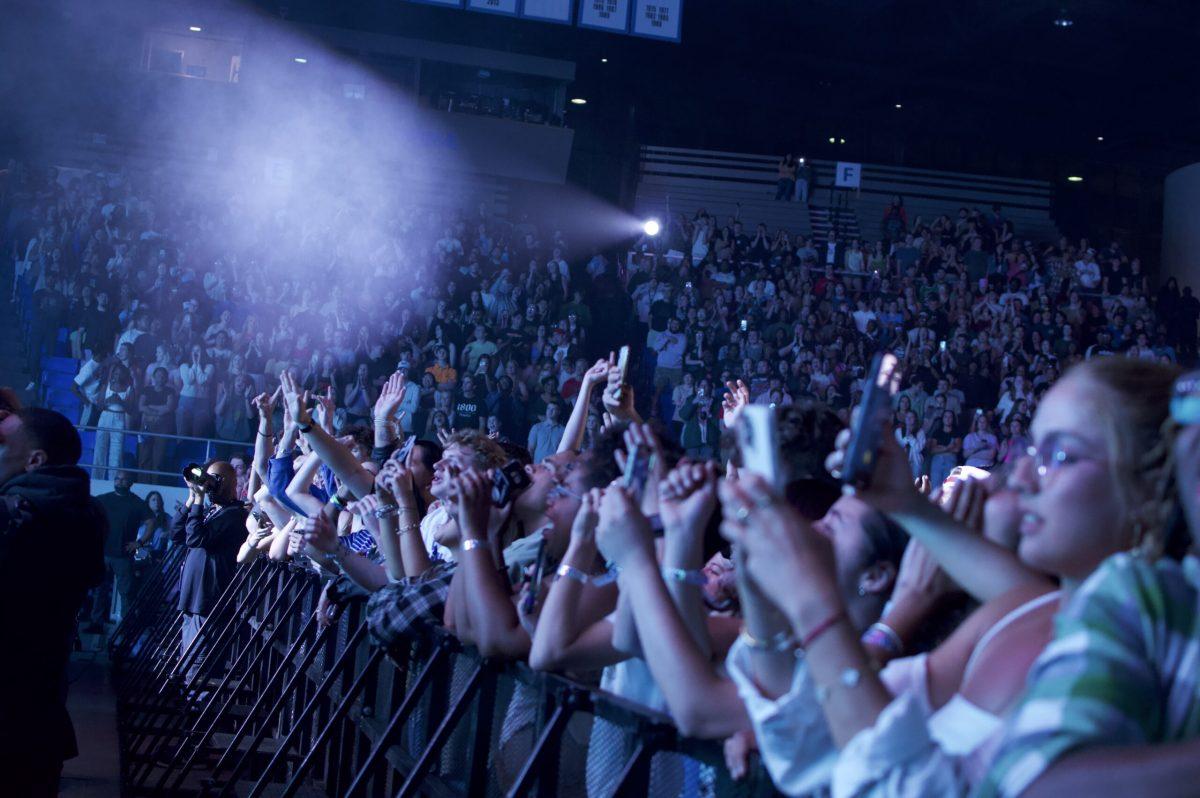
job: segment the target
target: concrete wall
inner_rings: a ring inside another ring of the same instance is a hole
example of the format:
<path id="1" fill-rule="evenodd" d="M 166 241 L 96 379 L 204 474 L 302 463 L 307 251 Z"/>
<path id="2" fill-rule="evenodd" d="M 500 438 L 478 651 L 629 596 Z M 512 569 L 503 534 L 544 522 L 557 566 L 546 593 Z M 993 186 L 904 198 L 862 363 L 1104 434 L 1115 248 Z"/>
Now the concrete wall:
<path id="1" fill-rule="evenodd" d="M 1200 286 L 1200 162 L 1176 170 L 1168 175 L 1165 182 L 1164 193 L 1161 280 L 1173 275 L 1181 285 Z"/>

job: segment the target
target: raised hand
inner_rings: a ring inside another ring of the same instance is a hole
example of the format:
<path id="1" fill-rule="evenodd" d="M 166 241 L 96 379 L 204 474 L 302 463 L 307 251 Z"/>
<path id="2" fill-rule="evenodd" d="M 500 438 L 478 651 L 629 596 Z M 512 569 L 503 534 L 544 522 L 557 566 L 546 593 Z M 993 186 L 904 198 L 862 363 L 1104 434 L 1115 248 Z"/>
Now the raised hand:
<path id="1" fill-rule="evenodd" d="M 648 522 L 628 490 L 615 481 L 605 491 L 601 499 L 595 537 L 598 548 L 607 561 L 622 568 L 637 562 L 654 562 L 655 557 L 652 531 Z"/>
<path id="2" fill-rule="evenodd" d="M 718 502 L 716 465 L 710 461 L 702 464 L 691 464 L 679 466 L 668 474 L 659 484 L 659 512 L 667 535 L 679 532 L 686 532 L 702 535 Z"/>
<path id="3" fill-rule="evenodd" d="M 384 385 L 374 407 L 374 421 L 378 424 L 391 421 L 397 414 L 400 404 L 403 400 L 406 387 L 406 376 L 399 371 L 392 374 Z"/>
<path id="4" fill-rule="evenodd" d="M 458 523 L 464 538 L 487 540 L 489 531 L 489 518 L 491 506 L 491 481 L 486 473 L 473 468 L 460 473 L 454 480 L 454 491 L 457 508 Z"/>
<path id="5" fill-rule="evenodd" d="M 299 519 L 296 525 L 296 529 L 305 544 L 318 551 L 329 553 L 336 552 L 338 545 L 337 536 L 333 523 L 321 513 L 315 517 Z"/>
<path id="6" fill-rule="evenodd" d="M 766 595 L 777 597 L 777 604 L 797 629 L 811 628 L 842 606 L 837 580 L 831 541 L 816 531 L 757 474 L 742 471 L 736 481 L 726 480 L 720 484 L 719 495 L 723 509 L 722 536 L 741 547 L 747 574 Z"/>
<path id="7" fill-rule="evenodd" d="M 411 507 L 415 505 L 415 492 L 412 474 L 402 461 L 392 457 L 384 465 L 375 478 L 375 483 L 378 490 L 395 499 L 398 504 Z"/>
<path id="8" fill-rule="evenodd" d="M 602 359 L 598 360 L 595 364 L 584 373 L 582 382 L 585 389 L 591 389 L 598 385 L 606 382 L 610 369 L 615 363 L 615 355 L 611 354 L 608 360 Z"/>
<path id="9" fill-rule="evenodd" d="M 742 408 L 750 404 L 750 397 L 749 390 L 743 380 L 739 380 L 726 382 L 725 385 L 728 391 L 722 401 L 723 419 L 726 427 L 732 429 Z"/>
<path id="10" fill-rule="evenodd" d="M 331 385 L 323 396 L 319 394 L 316 397 L 317 407 L 314 414 L 317 422 L 326 432 L 333 433 L 333 421 L 335 413 L 335 402 Z"/>
<path id="11" fill-rule="evenodd" d="M 286 369 L 280 376 L 280 389 L 286 413 L 293 423 L 302 426 L 308 426 L 312 420 L 308 410 L 310 395 L 308 391 L 302 391 L 295 379 Z"/>
<path id="12" fill-rule="evenodd" d="M 892 425 L 888 419 L 882 418 L 875 422 L 881 424 L 880 445 L 875 456 L 873 472 L 868 486 L 854 488 L 855 495 L 885 513 L 901 511 L 917 506 L 924 506 L 928 501 L 915 486 L 906 454 L 894 435 Z M 826 469 L 836 478 L 840 478 L 852 431 L 848 428 L 840 432 L 835 441 L 835 449 L 826 460 Z"/>
<path id="13" fill-rule="evenodd" d="M 594 554 L 596 550 L 595 534 L 599 518 L 599 506 L 603 493 L 600 489 L 595 488 L 588 491 L 584 496 L 579 509 L 572 524 L 569 547 Z"/>

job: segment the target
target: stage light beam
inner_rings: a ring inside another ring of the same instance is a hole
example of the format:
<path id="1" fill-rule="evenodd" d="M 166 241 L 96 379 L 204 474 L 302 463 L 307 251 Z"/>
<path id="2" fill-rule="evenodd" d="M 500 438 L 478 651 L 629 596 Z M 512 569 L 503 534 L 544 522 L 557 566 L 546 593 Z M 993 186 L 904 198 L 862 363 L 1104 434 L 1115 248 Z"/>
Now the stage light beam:
<path id="1" fill-rule="evenodd" d="M 661 229 L 661 225 L 657 219 L 650 219 L 645 221 L 642 227 L 644 233 L 649 236 L 654 237 L 660 233 Z"/>

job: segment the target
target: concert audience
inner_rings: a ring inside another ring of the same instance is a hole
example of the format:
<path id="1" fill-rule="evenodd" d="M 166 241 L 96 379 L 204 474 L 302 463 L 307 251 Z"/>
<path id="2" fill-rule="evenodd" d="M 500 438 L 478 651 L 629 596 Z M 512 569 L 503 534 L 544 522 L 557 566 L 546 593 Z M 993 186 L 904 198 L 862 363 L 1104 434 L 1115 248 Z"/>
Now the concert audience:
<path id="1" fill-rule="evenodd" d="M 668 713 L 686 735 L 722 738 L 735 776 L 756 747 L 777 786 L 791 796 L 827 791 L 837 796 L 1095 791 L 1106 746 L 1123 745 L 1115 779 L 1153 765 L 1165 785 L 1188 761 L 1151 744 L 1195 739 L 1194 686 L 1181 652 L 1194 643 L 1194 562 L 1175 539 L 1196 522 L 1194 428 L 1169 421 L 1178 362 L 1195 357 L 1199 306 L 1188 290 L 1151 292 L 1139 262 L 1114 245 L 1020 242 L 999 209 L 912 220 L 898 197 L 881 220 L 882 242 L 815 242 L 698 213 L 679 217 L 622 262 L 576 258 L 560 234 L 479 214 L 441 213 L 384 203 L 335 214 L 307 229 L 282 213 L 239 242 L 206 238 L 201 231 L 232 229 L 239 209 L 173 195 L 164 188 L 90 176 L 61 183 L 26 170 L 18 182 L 28 199 L 13 228 L 21 274 L 39 313 L 70 305 L 80 321 L 66 343 L 82 360 L 72 385 L 84 424 L 100 423 L 94 462 L 99 474 L 122 467 L 125 430 L 165 431 L 233 441 L 242 473 L 222 459 L 207 463 L 171 524 L 174 542 L 188 546 L 178 607 L 185 613 L 183 648 L 191 645 L 235 568 L 263 556 L 315 570 L 327 581 L 316 612 L 325 626 L 351 601 L 364 601 L 372 639 L 393 646 L 423 625 L 440 625 L 487 657 L 527 660 L 535 669 L 565 671 L 642 706 Z M 896 353 L 905 380 L 888 414 L 859 421 L 880 440 L 870 483 L 838 495 L 850 421 L 875 353 Z M 576 775 L 593 796 L 612 783 L 622 752 L 598 717 Z M 781 478 L 771 483 L 737 440 L 744 417 L 762 411 L 775 421 Z M 500 748 L 527 745 L 538 696 L 517 688 L 510 700 Z M 685 770 L 668 755 L 651 765 L 651 784 L 679 792 Z M 797 192 L 795 163 L 780 164 L 779 199 Z M 55 337 L 38 327 L 29 356 L 51 355 Z M 169 446 L 138 452 L 142 464 L 168 464 Z M 329 269 L 359 278 L 328 282 Z"/>

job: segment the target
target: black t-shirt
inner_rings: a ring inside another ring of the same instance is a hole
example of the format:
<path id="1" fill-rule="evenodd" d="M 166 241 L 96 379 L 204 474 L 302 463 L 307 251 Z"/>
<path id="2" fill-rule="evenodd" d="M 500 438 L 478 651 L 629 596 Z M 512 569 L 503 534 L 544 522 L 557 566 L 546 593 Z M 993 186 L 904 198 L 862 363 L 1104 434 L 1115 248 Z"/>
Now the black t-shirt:
<path id="1" fill-rule="evenodd" d="M 109 530 L 104 543 L 104 555 L 108 557 L 125 556 L 124 545 L 136 539 L 139 529 L 152 515 L 150 508 L 144 500 L 131 492 L 123 495 L 114 491 L 96 497 L 98 502 L 102 506 L 109 523 Z"/>
<path id="2" fill-rule="evenodd" d="M 479 429 L 479 419 L 483 412 L 484 402 L 477 394 L 469 398 L 460 394 L 454 405 L 454 420 L 453 425 L 456 430 Z"/>

